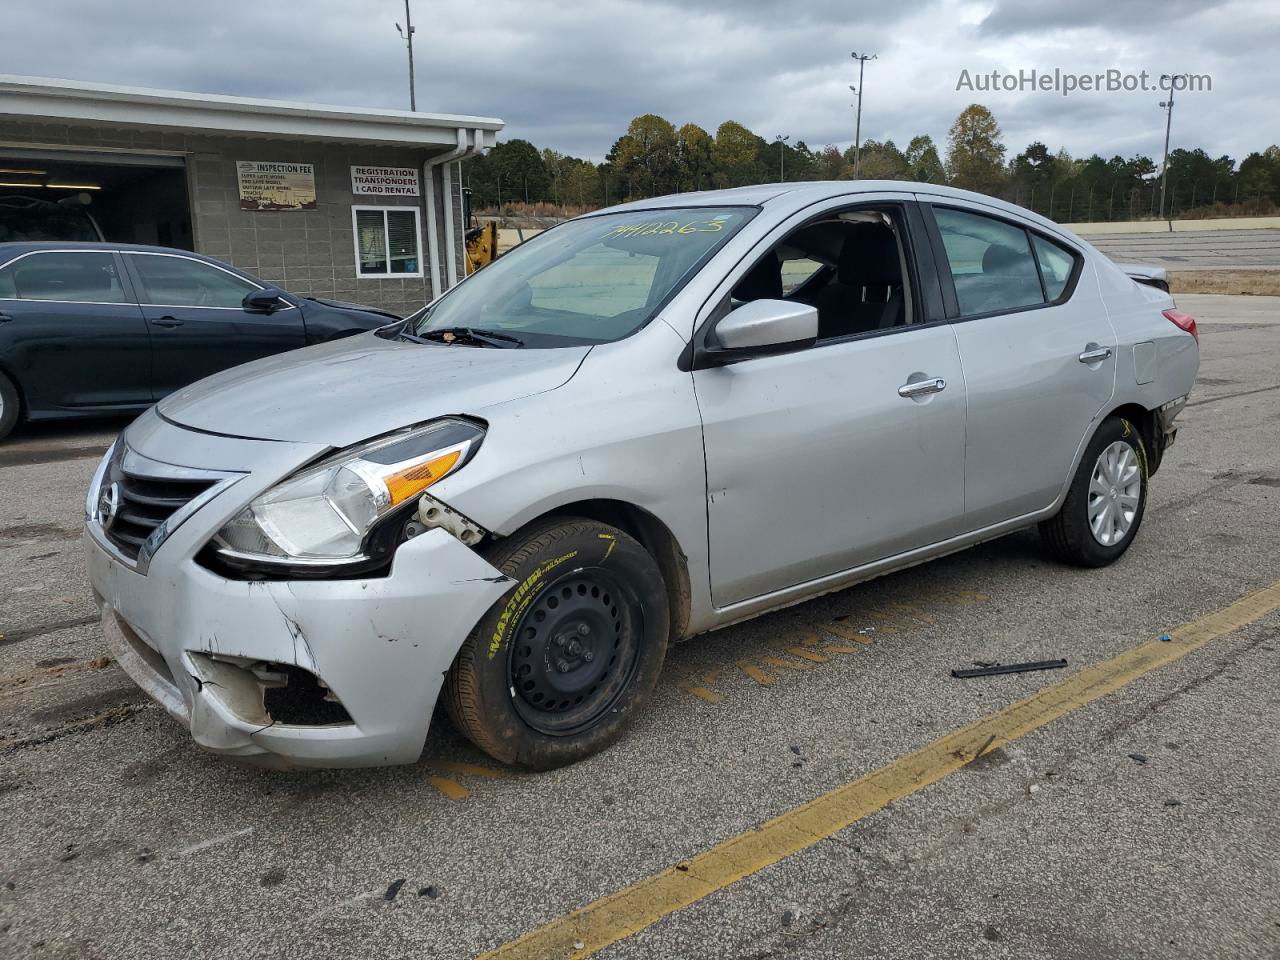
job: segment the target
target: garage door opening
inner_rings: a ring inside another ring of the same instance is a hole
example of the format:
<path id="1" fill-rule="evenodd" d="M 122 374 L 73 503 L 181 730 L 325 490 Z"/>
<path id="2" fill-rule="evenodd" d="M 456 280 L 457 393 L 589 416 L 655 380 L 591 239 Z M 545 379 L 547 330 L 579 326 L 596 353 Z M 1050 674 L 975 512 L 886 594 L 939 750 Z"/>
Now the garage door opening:
<path id="1" fill-rule="evenodd" d="M 80 241 L 85 240 L 147 244 L 194 249 L 185 165 L 182 157 L 158 156 L 134 156 L 54 151 L 41 152 L 0 149 L 0 242 L 30 240 Z"/>

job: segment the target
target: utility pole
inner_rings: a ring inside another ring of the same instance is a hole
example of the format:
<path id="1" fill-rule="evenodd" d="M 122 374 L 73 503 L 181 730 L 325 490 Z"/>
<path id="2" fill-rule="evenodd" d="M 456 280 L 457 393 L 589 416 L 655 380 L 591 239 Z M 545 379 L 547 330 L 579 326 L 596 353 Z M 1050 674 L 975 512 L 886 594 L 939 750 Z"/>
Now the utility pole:
<path id="1" fill-rule="evenodd" d="M 1161 74 L 1161 81 L 1169 80 L 1169 100 L 1158 103 L 1160 107 L 1166 111 L 1166 129 L 1164 143 L 1164 154 L 1161 177 L 1160 196 L 1160 218 L 1165 218 L 1165 206 L 1171 124 L 1172 113 L 1174 105 L 1174 93 L 1176 85 L 1176 80 L 1183 78 L 1187 75 L 1173 75 Z M 1171 209 L 1168 224 L 1169 231 L 1172 232 Z"/>
<path id="2" fill-rule="evenodd" d="M 864 68 L 867 61 L 877 59 L 877 54 L 863 55 L 852 52 L 851 57 L 859 63 L 859 79 L 857 87 L 850 86 L 850 90 L 856 94 L 857 98 L 856 128 L 855 135 L 855 179 L 860 179 L 860 122 L 861 112 Z"/>
<path id="3" fill-rule="evenodd" d="M 785 182 L 784 165 L 784 156 L 785 148 L 784 144 L 789 140 L 789 137 L 780 134 L 775 137 L 775 141 L 779 146 L 779 176 L 780 182 Z"/>
<path id="4" fill-rule="evenodd" d="M 413 37 L 415 30 L 411 22 L 410 0 L 405 0 L 405 24 L 403 28 L 396 22 L 396 28 L 401 37 L 406 41 L 408 53 L 409 87 L 411 111 L 416 111 L 416 99 L 413 52 Z"/>

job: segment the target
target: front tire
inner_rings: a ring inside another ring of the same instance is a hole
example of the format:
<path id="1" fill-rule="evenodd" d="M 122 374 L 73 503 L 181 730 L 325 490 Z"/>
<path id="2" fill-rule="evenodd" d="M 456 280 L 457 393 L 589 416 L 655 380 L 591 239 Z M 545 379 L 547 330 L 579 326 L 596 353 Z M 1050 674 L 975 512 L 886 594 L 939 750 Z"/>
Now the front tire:
<path id="1" fill-rule="evenodd" d="M 0 372 L 0 440 L 4 439 L 11 433 L 18 423 L 20 415 L 20 400 L 15 384 L 4 374 Z"/>
<path id="2" fill-rule="evenodd" d="M 486 614 L 463 645 L 445 682 L 444 700 L 452 721 L 477 747 L 501 761 L 543 770 L 569 764 L 606 748 L 618 738 L 655 688 L 667 648 L 669 615 L 663 578 L 654 559 L 636 540 L 612 526 L 584 519 L 559 518 L 499 542 L 488 560 L 518 584 Z"/>
<path id="3" fill-rule="evenodd" d="M 1120 417 L 1110 417 L 1101 424 L 1085 450 L 1059 513 L 1039 526 L 1041 536 L 1060 560 L 1079 566 L 1100 567 L 1113 563 L 1128 549 L 1136 536 L 1145 512 L 1149 474 L 1147 454 L 1140 433 L 1134 424 Z"/>

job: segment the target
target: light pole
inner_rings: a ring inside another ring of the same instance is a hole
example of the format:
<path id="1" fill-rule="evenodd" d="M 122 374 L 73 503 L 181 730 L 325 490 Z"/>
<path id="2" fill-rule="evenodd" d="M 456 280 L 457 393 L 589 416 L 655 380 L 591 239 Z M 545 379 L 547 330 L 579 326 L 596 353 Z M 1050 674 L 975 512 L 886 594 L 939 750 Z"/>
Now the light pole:
<path id="1" fill-rule="evenodd" d="M 855 179 L 860 179 L 860 123 L 864 69 L 866 61 L 877 59 L 877 54 L 863 55 L 852 52 L 851 57 L 859 63 L 859 80 L 856 88 L 850 85 L 850 89 L 857 95 L 857 105 L 855 139 Z"/>
<path id="2" fill-rule="evenodd" d="M 780 182 L 785 182 L 784 165 L 784 153 L 785 149 L 784 145 L 790 138 L 780 134 L 775 137 L 775 142 L 777 142 L 779 147 L 779 160 Z"/>
<path id="3" fill-rule="evenodd" d="M 410 0 L 405 0 L 405 24 L 403 28 L 396 22 L 396 30 L 406 42 L 408 52 L 409 86 L 411 111 L 416 111 L 416 101 L 413 52 L 413 37 L 415 30 L 411 22 Z"/>
<path id="4" fill-rule="evenodd" d="M 1166 129 L 1164 143 L 1164 156 L 1161 175 L 1160 196 L 1160 219 L 1165 217 L 1165 206 L 1171 121 L 1174 102 L 1175 81 L 1186 77 L 1182 74 L 1176 75 L 1162 74 L 1160 80 L 1169 82 L 1169 100 L 1158 103 L 1160 107 L 1166 111 Z M 1171 215 L 1170 210 L 1169 231 L 1172 232 Z"/>

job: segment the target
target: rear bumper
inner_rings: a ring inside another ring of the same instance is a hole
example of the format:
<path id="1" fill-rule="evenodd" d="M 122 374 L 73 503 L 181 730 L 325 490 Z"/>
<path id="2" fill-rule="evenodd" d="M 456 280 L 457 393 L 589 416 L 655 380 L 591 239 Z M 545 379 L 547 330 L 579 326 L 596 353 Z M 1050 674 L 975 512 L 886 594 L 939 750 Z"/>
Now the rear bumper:
<path id="1" fill-rule="evenodd" d="M 186 726 L 199 746 L 223 755 L 276 766 L 366 766 L 413 762 L 420 755 L 440 687 L 458 648 L 484 612 L 513 585 L 510 580 L 444 530 L 432 530 L 402 545 L 387 577 L 339 581 L 249 582 L 224 579 L 188 558 L 167 562 L 162 548 L 146 576 L 136 572 L 101 546 L 91 521 L 85 540 L 90 575 L 101 610 L 104 635 L 120 666 L 173 717 Z M 352 722 L 319 724 L 277 722 L 264 706 L 262 673 L 292 667 L 310 672 L 337 698 Z"/>

